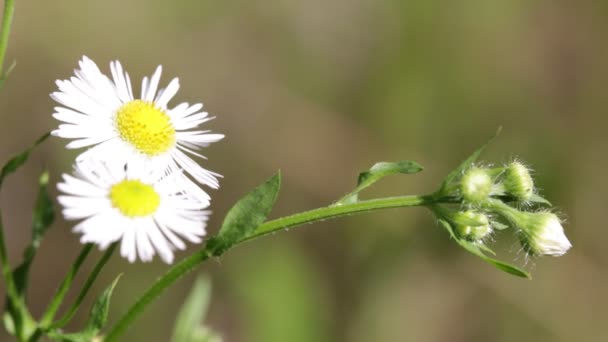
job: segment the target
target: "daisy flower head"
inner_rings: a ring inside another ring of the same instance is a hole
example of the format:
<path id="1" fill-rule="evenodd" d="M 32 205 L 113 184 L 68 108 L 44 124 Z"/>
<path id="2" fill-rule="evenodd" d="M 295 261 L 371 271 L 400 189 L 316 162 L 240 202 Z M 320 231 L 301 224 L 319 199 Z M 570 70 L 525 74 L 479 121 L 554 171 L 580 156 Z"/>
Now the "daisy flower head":
<path id="1" fill-rule="evenodd" d="M 173 107 L 167 105 L 179 90 L 179 79 L 174 77 L 165 88 L 159 89 L 162 67 L 158 66 L 152 76 L 143 78 L 140 97 L 135 99 L 130 78 L 118 61 L 110 62 L 111 78 L 102 73 L 92 60 L 84 56 L 80 62 L 74 76 L 67 80 L 57 80 L 58 91 L 51 94 L 51 98 L 62 106 L 55 107 L 54 117 L 63 123 L 51 133 L 59 137 L 73 140 L 65 147 L 73 149 L 89 147 L 87 151 L 80 154 L 76 161 L 87 159 L 110 160 L 126 163 L 137 162 L 153 169 L 160 169 L 167 173 L 182 170 L 199 183 L 214 188 L 219 188 L 218 178 L 220 175 L 205 169 L 193 160 L 191 156 L 203 157 L 197 150 L 223 138 L 223 134 L 213 134 L 208 131 L 196 129 L 198 126 L 212 119 L 207 112 L 201 111 L 204 105 L 183 103 Z"/>
<path id="2" fill-rule="evenodd" d="M 209 212 L 204 210 L 209 206 L 209 201 L 201 201 L 181 190 L 183 177 L 178 173 L 165 174 L 156 170 L 141 167 L 136 163 L 132 163 L 127 166 L 119 163 L 88 160 L 75 163 L 73 175 L 63 174 L 63 181 L 56 186 L 63 194 L 58 197 L 58 202 L 62 205 L 64 217 L 69 220 L 81 220 L 73 227 L 74 232 L 82 234 L 81 243 L 95 243 L 103 250 L 116 241 L 121 241 L 121 255 L 133 263 L 138 258 L 145 262 L 151 261 L 156 252 L 165 263 L 172 263 L 175 249 L 185 249 L 184 239 L 194 243 L 200 243 L 205 233 L 205 227 Z"/>

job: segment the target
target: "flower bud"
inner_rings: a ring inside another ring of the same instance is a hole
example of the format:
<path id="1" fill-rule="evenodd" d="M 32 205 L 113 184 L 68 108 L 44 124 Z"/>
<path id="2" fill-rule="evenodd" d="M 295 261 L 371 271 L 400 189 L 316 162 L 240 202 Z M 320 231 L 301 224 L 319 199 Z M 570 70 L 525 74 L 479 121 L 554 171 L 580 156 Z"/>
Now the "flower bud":
<path id="1" fill-rule="evenodd" d="M 464 201 L 474 205 L 480 204 L 487 200 L 491 193 L 493 185 L 493 181 L 492 178 L 487 170 L 475 167 L 466 171 L 461 181 L 461 191 Z"/>
<path id="2" fill-rule="evenodd" d="M 521 218 L 517 224 L 521 231 L 520 240 L 525 250 L 530 254 L 540 256 L 545 255 L 556 256 L 560 256 L 566 253 L 572 246 L 565 234 L 559 218 L 555 214 L 547 212 L 540 212 L 536 213 L 522 213 Z"/>
<path id="3" fill-rule="evenodd" d="M 469 210 L 468 211 L 460 212 L 454 215 L 454 221 L 456 224 L 456 231 L 459 236 L 470 241 L 480 241 L 486 238 L 492 233 L 492 229 L 490 225 L 490 221 L 485 214 Z"/>
<path id="4" fill-rule="evenodd" d="M 529 171 L 528 168 L 519 162 L 512 162 L 505 170 L 503 181 L 503 185 L 506 192 L 507 192 L 519 200 L 524 201 L 529 200 L 534 193 L 534 183 Z"/>

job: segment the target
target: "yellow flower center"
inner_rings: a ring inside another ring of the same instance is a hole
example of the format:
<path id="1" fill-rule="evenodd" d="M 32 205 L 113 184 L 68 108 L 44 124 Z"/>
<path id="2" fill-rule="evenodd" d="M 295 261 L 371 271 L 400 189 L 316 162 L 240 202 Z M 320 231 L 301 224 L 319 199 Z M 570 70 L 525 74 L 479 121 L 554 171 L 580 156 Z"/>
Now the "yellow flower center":
<path id="1" fill-rule="evenodd" d="M 160 197 L 159 195 L 152 186 L 141 182 L 137 180 L 124 180 L 112 186 L 110 192 L 110 199 L 113 207 L 117 208 L 123 215 L 130 217 L 140 217 L 150 215 L 156 211 L 160 203 Z"/>
<path id="2" fill-rule="evenodd" d="M 175 130 L 168 115 L 163 111 L 157 108 L 153 103 L 145 102 L 141 100 L 134 100 L 125 104 L 117 111 L 116 118 L 116 122 L 120 137 L 124 140 L 130 143 L 139 151 L 150 156 L 158 155 L 166 151 L 173 146 L 175 139 Z"/>

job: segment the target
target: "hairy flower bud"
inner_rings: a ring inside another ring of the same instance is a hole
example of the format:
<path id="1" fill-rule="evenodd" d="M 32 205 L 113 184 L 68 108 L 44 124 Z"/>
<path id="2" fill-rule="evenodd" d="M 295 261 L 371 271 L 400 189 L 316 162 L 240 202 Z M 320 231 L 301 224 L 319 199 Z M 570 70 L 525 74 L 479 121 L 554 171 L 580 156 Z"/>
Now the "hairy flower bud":
<path id="1" fill-rule="evenodd" d="M 461 180 L 461 191 L 464 201 L 474 205 L 479 204 L 487 200 L 491 193 L 493 185 L 493 181 L 491 176 L 487 170 L 485 169 L 475 167 L 466 171 Z"/>
<path id="2" fill-rule="evenodd" d="M 565 235 L 563 228 L 559 219 L 555 214 L 547 212 L 541 212 L 537 213 L 523 213 L 522 217 L 518 225 L 521 231 L 520 240 L 525 250 L 530 254 L 540 256 L 545 255 L 556 256 L 560 256 L 566 253 L 572 246 L 570 242 Z"/>
<path id="3" fill-rule="evenodd" d="M 503 180 L 503 185 L 506 192 L 507 192 L 519 200 L 524 201 L 529 200 L 534 193 L 534 183 L 529 171 L 528 168 L 519 162 L 512 162 L 509 166 L 505 168 L 505 172 Z"/>
<path id="4" fill-rule="evenodd" d="M 459 212 L 454 215 L 454 221 L 456 224 L 456 231 L 460 237 L 470 241 L 480 241 L 486 238 L 492 233 L 492 229 L 490 225 L 490 221 L 487 215 L 475 211 L 467 210 L 469 211 Z"/>

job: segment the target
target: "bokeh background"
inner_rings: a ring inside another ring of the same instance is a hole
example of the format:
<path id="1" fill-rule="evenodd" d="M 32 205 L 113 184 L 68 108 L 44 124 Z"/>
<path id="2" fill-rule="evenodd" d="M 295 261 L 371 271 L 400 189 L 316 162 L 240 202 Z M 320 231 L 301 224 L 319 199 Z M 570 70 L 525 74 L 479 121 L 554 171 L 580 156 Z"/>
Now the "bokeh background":
<path id="1" fill-rule="evenodd" d="M 266 237 L 235 248 L 219 260 L 206 263 L 197 271 L 212 276 L 213 298 L 206 324 L 234 342 L 389 341 L 603 341 L 608 335 L 606 194 L 608 79 L 608 1 L 500 1 L 466 0 L 457 2 L 400 0 L 146 1 L 18 1 L 7 62 L 17 60 L 17 66 L 0 93 L 0 160 L 5 160 L 57 125 L 51 116 L 53 103 L 49 97 L 56 79 L 69 77 L 83 53 L 92 58 L 107 72 L 109 60 L 120 59 L 136 83 L 161 63 L 165 68 L 164 82 L 179 75 L 182 87 L 173 103 L 202 101 L 216 119 L 204 127 L 226 134 L 226 140 L 207 148 L 205 166 L 224 175 L 220 191 L 211 191 L 213 215 L 208 230 L 215 233 L 226 211 L 240 197 L 279 169 L 283 171 L 283 187 L 272 217 L 325 205 L 352 189 L 358 172 L 381 160 L 414 159 L 426 167 L 422 174 L 390 177 L 365 193 L 365 197 L 432 192 L 451 169 L 503 125 L 503 133 L 482 157 L 493 164 L 519 157 L 535 167 L 538 184 L 566 219 L 565 229 L 575 248 L 564 257 L 525 260 L 510 233 L 499 237 L 502 257 L 523 265 L 534 274 L 531 281 L 514 278 L 493 268 L 457 247 L 424 209 L 391 210 L 329 221 Z M 0 195 L 11 261 L 17 261 L 29 237 L 29 225 L 38 174 L 48 167 L 55 183 L 62 172 L 67 172 L 76 152 L 63 149 L 65 142 L 53 138 L 35 153 L 26 167 L 9 179 Z M 78 237 L 70 232 L 71 225 L 59 219 L 47 236 L 34 265 L 29 296 L 34 313 L 39 315 L 80 248 Z M 162 262 L 129 264 L 115 255 L 91 293 L 99 293 L 120 272 L 124 273 L 112 300 L 111 323 L 167 268 Z M 179 281 L 133 325 L 123 341 L 168 341 L 175 316 L 193 281 L 194 274 Z M 77 329 L 85 321 L 90 299 L 70 328 Z M 100 253 L 96 251 L 77 281 L 81 281 Z"/>

